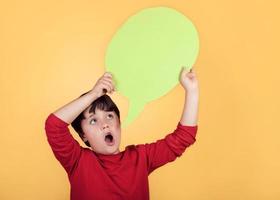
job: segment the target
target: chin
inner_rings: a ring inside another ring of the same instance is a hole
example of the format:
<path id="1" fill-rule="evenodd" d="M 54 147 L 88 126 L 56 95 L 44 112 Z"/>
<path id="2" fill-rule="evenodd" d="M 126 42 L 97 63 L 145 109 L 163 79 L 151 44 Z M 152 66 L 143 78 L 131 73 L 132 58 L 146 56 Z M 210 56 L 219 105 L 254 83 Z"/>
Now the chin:
<path id="1" fill-rule="evenodd" d="M 117 154 L 121 151 L 119 151 L 119 148 L 118 148 L 114 147 L 116 148 L 107 149 L 102 151 L 94 151 L 97 153 L 105 155 L 112 155 Z"/>
<path id="2" fill-rule="evenodd" d="M 113 155 L 114 154 L 118 154 L 120 152 L 119 149 L 120 148 L 115 148 L 113 149 L 108 151 L 108 154 Z"/>

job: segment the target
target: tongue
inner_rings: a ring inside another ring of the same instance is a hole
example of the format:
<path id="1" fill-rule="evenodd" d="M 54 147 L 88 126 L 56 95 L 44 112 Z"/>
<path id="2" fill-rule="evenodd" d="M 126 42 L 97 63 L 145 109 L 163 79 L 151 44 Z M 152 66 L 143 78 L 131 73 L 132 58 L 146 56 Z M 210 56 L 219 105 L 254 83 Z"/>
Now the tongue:
<path id="1" fill-rule="evenodd" d="M 109 143 L 113 143 L 113 137 L 110 135 L 109 135 L 105 137 L 105 142 L 111 144 Z"/>
<path id="2" fill-rule="evenodd" d="M 111 143 L 113 141 L 107 137 L 105 139 L 106 144 L 107 143 Z"/>

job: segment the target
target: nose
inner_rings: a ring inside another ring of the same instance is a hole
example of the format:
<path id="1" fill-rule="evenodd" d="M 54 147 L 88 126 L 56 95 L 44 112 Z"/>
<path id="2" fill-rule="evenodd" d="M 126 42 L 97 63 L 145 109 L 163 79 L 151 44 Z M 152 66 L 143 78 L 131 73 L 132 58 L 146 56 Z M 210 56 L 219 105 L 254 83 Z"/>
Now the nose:
<path id="1" fill-rule="evenodd" d="M 109 125 L 107 123 L 103 123 L 102 128 L 103 129 L 109 128 Z"/>

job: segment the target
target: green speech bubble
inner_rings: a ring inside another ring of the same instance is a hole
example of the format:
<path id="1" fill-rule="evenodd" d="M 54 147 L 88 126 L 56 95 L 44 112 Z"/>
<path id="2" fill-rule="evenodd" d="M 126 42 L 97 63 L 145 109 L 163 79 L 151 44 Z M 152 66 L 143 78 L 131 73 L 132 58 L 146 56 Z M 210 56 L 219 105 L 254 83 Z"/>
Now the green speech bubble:
<path id="1" fill-rule="evenodd" d="M 199 41 L 197 32 L 191 21 L 182 14 L 173 9 L 164 7 L 158 7 L 145 9 L 130 17 L 119 29 L 113 37 L 107 49 L 105 61 L 106 69 L 113 74 L 117 91 L 128 98 L 130 103 L 128 115 L 122 126 L 126 126 L 134 120 L 142 110 L 147 103 L 164 95 L 178 84 L 180 70 L 184 65 L 189 70 L 193 65 L 199 52 Z"/>

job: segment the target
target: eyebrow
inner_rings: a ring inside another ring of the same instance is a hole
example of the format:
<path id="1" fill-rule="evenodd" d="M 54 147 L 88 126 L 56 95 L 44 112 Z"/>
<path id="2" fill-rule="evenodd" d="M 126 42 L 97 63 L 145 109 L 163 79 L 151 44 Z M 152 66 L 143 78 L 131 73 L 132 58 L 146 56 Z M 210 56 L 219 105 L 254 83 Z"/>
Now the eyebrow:
<path id="1" fill-rule="evenodd" d="M 103 111 L 109 113 L 111 114 L 115 112 L 113 111 Z M 94 114 L 93 114 L 89 115 L 90 116 L 86 119 L 92 118 L 90 117 L 94 116 Z"/>
<path id="2" fill-rule="evenodd" d="M 94 116 L 94 114 L 93 114 L 89 115 L 90 116 L 86 119 L 92 118 L 90 117 Z"/>

